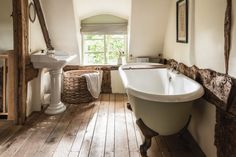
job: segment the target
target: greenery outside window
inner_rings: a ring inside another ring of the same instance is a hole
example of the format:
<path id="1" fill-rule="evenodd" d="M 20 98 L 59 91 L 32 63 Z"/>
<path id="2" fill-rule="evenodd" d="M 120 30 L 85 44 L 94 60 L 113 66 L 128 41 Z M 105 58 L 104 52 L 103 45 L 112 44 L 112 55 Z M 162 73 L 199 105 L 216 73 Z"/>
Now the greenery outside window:
<path id="1" fill-rule="evenodd" d="M 83 64 L 88 65 L 99 65 L 103 64 L 116 65 L 119 57 L 120 53 L 124 52 L 126 55 L 127 49 L 127 35 L 125 34 L 113 34 L 115 35 L 109 34 L 98 35 L 90 34 L 84 34 L 83 36 L 82 34 L 83 42 Z"/>

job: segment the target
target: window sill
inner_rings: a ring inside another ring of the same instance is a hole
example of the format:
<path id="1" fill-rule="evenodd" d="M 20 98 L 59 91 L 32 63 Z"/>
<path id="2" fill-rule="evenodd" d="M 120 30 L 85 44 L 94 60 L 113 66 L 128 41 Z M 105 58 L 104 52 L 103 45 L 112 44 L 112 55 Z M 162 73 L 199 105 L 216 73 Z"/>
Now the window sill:
<path id="1" fill-rule="evenodd" d="M 119 65 L 67 65 L 62 69 L 65 71 L 73 70 L 92 69 L 96 69 L 98 68 L 104 70 L 108 69 L 111 70 L 119 70 L 117 69 L 121 66 Z"/>

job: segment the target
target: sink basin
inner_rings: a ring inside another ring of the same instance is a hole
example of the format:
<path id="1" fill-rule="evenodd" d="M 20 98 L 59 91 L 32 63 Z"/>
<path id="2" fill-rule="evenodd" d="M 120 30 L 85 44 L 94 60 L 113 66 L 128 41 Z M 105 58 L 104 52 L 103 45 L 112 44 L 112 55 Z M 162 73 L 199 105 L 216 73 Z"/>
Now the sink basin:
<path id="1" fill-rule="evenodd" d="M 50 103 L 48 107 L 45 111 L 46 114 L 48 114 L 52 115 L 61 113 L 65 111 L 66 110 L 66 106 L 61 102 L 61 82 L 62 68 L 69 62 L 77 56 L 75 55 L 67 55 L 64 53 L 57 51 L 47 51 L 49 52 L 43 51 L 38 51 L 40 52 L 33 53 L 31 56 L 31 63 L 32 61 L 34 67 L 38 69 L 46 68 L 50 69 L 49 70 L 51 81 L 51 88 L 50 99 Z"/>
<path id="2" fill-rule="evenodd" d="M 47 52 L 45 51 L 39 51 L 37 52 L 32 54 L 31 57 L 31 62 L 32 62 L 34 67 L 38 69 L 47 68 L 52 69 L 56 69 L 64 67 L 65 65 L 76 57 L 76 55 L 67 55 L 64 53 L 55 51 L 57 52 L 54 54 L 47 54 Z"/>

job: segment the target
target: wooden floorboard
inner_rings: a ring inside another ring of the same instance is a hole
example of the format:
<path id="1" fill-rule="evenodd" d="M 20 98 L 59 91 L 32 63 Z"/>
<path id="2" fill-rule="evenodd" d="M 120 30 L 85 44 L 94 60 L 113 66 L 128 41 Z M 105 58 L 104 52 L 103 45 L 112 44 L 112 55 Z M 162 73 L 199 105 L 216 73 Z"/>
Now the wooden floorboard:
<path id="1" fill-rule="evenodd" d="M 115 157 L 129 157 L 129 150 L 128 139 L 126 123 L 125 113 L 124 104 L 124 95 L 118 94 L 116 95 L 115 108 Z"/>
<path id="2" fill-rule="evenodd" d="M 126 125 L 127 129 L 128 141 L 130 157 L 134 157 L 139 156 L 139 149 L 138 142 L 136 136 L 135 127 L 133 122 L 132 113 L 126 106 L 128 102 L 126 95 L 124 98 L 124 107 L 125 111 Z"/>
<path id="3" fill-rule="evenodd" d="M 105 143 L 106 141 L 105 148 L 105 157 L 114 157 L 114 153 L 115 147 L 114 143 L 115 139 L 115 95 L 111 94 L 110 96 L 110 100 L 108 110 L 107 128 L 106 140 Z"/>
<path id="4" fill-rule="evenodd" d="M 84 136 L 86 132 L 88 125 L 91 119 L 91 118 L 96 111 L 98 105 L 98 101 L 97 101 L 94 103 L 86 104 L 89 106 L 84 106 L 85 110 L 85 112 L 82 118 L 82 122 L 77 133 L 74 141 L 70 150 L 70 156 L 71 154 L 75 155 L 73 154 L 78 154 L 82 146 L 83 140 L 84 140 Z"/>
<path id="5" fill-rule="evenodd" d="M 1 149 L 0 150 L 1 157 L 6 157 L 13 156 L 25 143 L 34 132 L 36 132 L 36 127 L 38 124 L 38 122 L 40 122 L 44 116 L 42 113 L 37 112 L 28 118 L 28 119 L 25 125 L 9 139 L 3 144 L 0 145 Z"/>
<path id="6" fill-rule="evenodd" d="M 55 128 L 59 120 L 64 114 L 60 114 L 62 115 L 57 115 L 52 117 L 50 116 L 44 115 L 44 116 L 43 120 L 36 125 L 36 132 L 32 134 L 22 147 L 18 150 L 14 156 L 15 157 L 30 157 L 34 156 L 37 151 L 42 147 L 45 142 L 47 138 L 50 134 Z"/>
<path id="7" fill-rule="evenodd" d="M 96 103 L 95 108 L 94 106 L 93 111 L 91 115 L 89 123 L 88 123 L 86 131 L 84 136 L 83 141 L 81 148 L 79 152 L 79 157 L 88 157 L 90 152 L 91 145 L 94 133 L 95 128 L 97 121 L 98 113 L 100 106 L 100 98 Z M 101 96 L 100 97 L 101 99 Z"/>
<path id="8" fill-rule="evenodd" d="M 69 105 L 65 113 L 53 116 L 49 116 L 42 113 L 34 113 L 28 120 L 24 126 L 2 125 L 0 129 L 0 157 L 141 157 L 139 150 L 139 147 L 142 143 L 142 135 L 136 123 L 134 113 L 126 108 L 127 96 L 123 94 L 102 94 L 96 101 L 89 103 Z M 158 136 L 152 139 L 152 145 L 148 152 L 148 157 L 195 157 L 184 140 L 174 135 L 166 137 Z"/>
<path id="9" fill-rule="evenodd" d="M 104 156 L 105 148 L 106 133 L 107 129 L 108 110 L 109 100 L 109 94 L 105 94 L 101 96 L 100 107 L 98 113 L 97 122 L 95 127 L 93 139 L 91 145 L 90 154 L 89 152 L 89 157 L 102 157 Z"/>
<path id="10" fill-rule="evenodd" d="M 87 119 L 88 119 L 91 112 L 90 111 L 90 106 L 87 106 L 90 104 L 84 104 L 76 108 L 75 111 L 78 114 L 72 114 L 75 116 L 73 116 L 71 121 L 65 132 L 65 133 L 62 138 L 56 149 L 56 150 L 53 156 L 55 157 L 72 156 L 72 155 L 76 156 L 78 155 L 78 152 L 70 153 L 71 148 L 77 136 L 77 134 L 79 131 L 79 129 L 84 129 L 80 127 L 82 126 L 82 124 L 86 118 Z M 75 155 L 76 153 L 77 155 Z"/>

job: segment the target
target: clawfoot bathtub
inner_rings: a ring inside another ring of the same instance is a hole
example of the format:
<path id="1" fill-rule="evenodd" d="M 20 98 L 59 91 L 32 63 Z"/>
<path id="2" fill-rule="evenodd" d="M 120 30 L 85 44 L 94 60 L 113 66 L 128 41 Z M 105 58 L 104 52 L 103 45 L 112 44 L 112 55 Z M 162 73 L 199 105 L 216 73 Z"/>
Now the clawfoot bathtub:
<path id="1" fill-rule="evenodd" d="M 204 93 L 203 87 L 199 84 L 193 80 L 175 71 L 166 68 L 162 65 L 143 63 L 133 64 L 124 65 L 119 68 L 119 72 L 121 76 L 123 83 L 127 93 L 129 102 L 137 120 L 137 123 L 145 137 L 144 143 L 140 147 L 140 149 L 142 156 L 147 156 L 147 151 L 151 144 L 151 137 L 158 135 L 171 135 L 180 132 L 189 122 L 189 118 L 193 101 L 201 97 Z"/>

